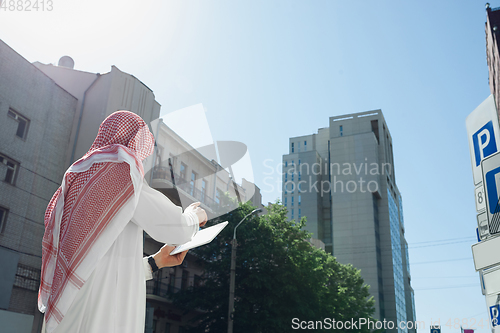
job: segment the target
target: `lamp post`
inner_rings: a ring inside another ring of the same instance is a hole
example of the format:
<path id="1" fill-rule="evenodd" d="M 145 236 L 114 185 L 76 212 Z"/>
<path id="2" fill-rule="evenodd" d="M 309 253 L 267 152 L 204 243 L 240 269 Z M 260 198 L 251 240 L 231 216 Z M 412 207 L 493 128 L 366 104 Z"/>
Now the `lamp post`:
<path id="1" fill-rule="evenodd" d="M 233 325 L 234 303 L 235 279 L 236 252 L 237 243 L 236 236 L 236 231 L 238 227 L 246 218 L 255 213 L 263 211 L 259 208 L 254 210 L 248 214 L 238 223 L 234 229 L 233 236 L 232 245 L 231 260 L 230 283 L 229 307 L 228 310 L 228 333 L 233 333 Z"/>

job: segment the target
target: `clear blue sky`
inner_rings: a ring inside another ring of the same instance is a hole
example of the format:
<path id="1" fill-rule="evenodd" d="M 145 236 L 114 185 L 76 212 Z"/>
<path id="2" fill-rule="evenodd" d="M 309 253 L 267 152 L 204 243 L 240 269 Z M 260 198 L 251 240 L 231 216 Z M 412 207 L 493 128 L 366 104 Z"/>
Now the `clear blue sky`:
<path id="1" fill-rule="evenodd" d="M 431 320 L 441 319 L 442 332 L 460 332 L 445 326 L 448 321 L 487 321 L 486 306 L 473 265 L 470 247 L 474 242 L 476 222 L 472 176 L 465 125 L 465 117 L 489 95 L 484 26 L 486 16 L 484 3 L 476 1 L 406 1 L 402 0 L 220 1 L 95 1 L 53 0 L 53 12 L 12 12 L 0 10 L 0 38 L 31 62 L 56 63 L 60 56 L 69 55 L 75 59 L 75 69 L 93 72 L 109 72 L 111 64 L 137 77 L 153 90 L 165 113 L 203 102 L 214 140 L 239 140 L 248 145 L 257 184 L 263 191 L 264 203 L 281 197 L 280 189 L 264 186 L 264 161 L 270 158 L 275 166 L 288 151 L 288 138 L 314 133 L 321 127 L 326 127 L 330 116 L 376 109 L 382 109 L 393 138 L 397 184 L 403 196 L 406 235 L 410 248 L 412 282 L 415 292 L 417 320 L 425 320 L 427 333 Z M 500 6 L 500 1 L 494 0 L 492 6 Z"/>

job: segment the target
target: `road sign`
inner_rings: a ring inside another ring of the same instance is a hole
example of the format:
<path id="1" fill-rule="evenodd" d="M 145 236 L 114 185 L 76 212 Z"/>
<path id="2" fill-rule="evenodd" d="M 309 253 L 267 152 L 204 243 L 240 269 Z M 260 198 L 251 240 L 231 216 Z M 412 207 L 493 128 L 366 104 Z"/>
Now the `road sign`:
<path id="1" fill-rule="evenodd" d="M 477 187 L 476 187 L 475 191 L 476 211 L 479 213 L 484 212 L 486 208 L 486 202 L 484 194 L 484 188 L 482 184 Z"/>
<path id="2" fill-rule="evenodd" d="M 477 185 L 482 181 L 481 166 L 481 161 L 485 158 L 494 154 L 499 151 L 500 141 L 500 128 L 498 120 L 497 112 L 493 96 L 491 95 L 484 101 L 467 117 L 466 122 L 473 173 L 474 184 Z"/>
<path id="3" fill-rule="evenodd" d="M 488 225 L 490 234 L 494 235 L 500 232 L 500 154 L 498 153 L 487 158 L 482 161 L 482 168 L 484 189 L 486 201 L 486 210 L 488 218 Z"/>
<path id="4" fill-rule="evenodd" d="M 488 219 L 487 214 L 488 213 L 484 212 L 482 213 L 477 215 L 478 231 L 478 235 L 480 239 L 480 241 L 485 239 L 489 236 L 490 236 L 488 224 Z"/>
<path id="5" fill-rule="evenodd" d="M 472 251 L 474 263 L 476 271 L 478 271 L 486 268 L 490 268 L 496 266 L 500 264 L 500 258 L 498 254 L 500 251 L 500 237 L 492 237 L 487 240 L 472 245 Z"/>

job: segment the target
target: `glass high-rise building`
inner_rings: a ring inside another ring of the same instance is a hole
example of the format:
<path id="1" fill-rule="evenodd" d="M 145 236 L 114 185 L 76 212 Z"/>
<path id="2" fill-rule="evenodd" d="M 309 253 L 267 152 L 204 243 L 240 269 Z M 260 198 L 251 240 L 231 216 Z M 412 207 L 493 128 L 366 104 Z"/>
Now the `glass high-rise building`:
<path id="1" fill-rule="evenodd" d="M 304 215 L 307 219 L 306 229 L 325 244 L 325 250 L 334 255 L 340 263 L 350 263 L 360 270 L 366 284 L 370 285 L 370 293 L 375 299 L 375 318 L 396 323 L 415 321 L 414 293 L 411 284 L 408 254 L 408 245 L 405 239 L 402 198 L 396 183 L 393 154 L 392 139 L 381 110 L 330 117 L 328 127 L 322 128 L 315 134 L 290 138 L 289 153 L 283 156 L 283 203 L 287 206 L 289 219 L 299 219 Z M 396 326 L 391 332 L 417 332 L 413 329 L 401 329 Z"/>

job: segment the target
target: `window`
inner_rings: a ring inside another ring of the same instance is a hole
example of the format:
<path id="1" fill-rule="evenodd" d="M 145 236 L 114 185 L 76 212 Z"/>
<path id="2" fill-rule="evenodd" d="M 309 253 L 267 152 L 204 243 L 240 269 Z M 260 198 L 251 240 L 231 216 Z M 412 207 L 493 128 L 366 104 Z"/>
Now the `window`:
<path id="1" fill-rule="evenodd" d="M 0 233 L 2 233 L 4 231 L 7 219 L 8 211 L 10 211 L 6 208 L 2 207 L 0 207 Z"/>
<path id="2" fill-rule="evenodd" d="M 294 143 L 291 143 L 291 153 L 294 153 Z"/>
<path id="3" fill-rule="evenodd" d="M 17 270 L 14 282 L 14 286 L 21 288 L 26 289 L 33 291 L 38 291 L 40 283 L 40 270 L 25 265 L 19 264 Z"/>
<path id="4" fill-rule="evenodd" d="M 188 288 L 188 283 L 189 273 L 188 271 L 184 269 L 182 272 L 182 278 L 181 289 L 183 290 L 187 288 Z"/>
<path id="5" fill-rule="evenodd" d="M 372 132 L 374 133 L 377 140 L 377 143 L 380 144 L 379 139 L 379 135 L 378 120 L 372 120 L 371 123 Z"/>
<path id="6" fill-rule="evenodd" d="M 171 153 L 169 153 L 169 165 L 170 165 L 175 169 L 177 162 L 177 156 L 175 156 Z"/>
<path id="7" fill-rule="evenodd" d="M 294 196 L 291 196 L 291 204 L 293 207 L 294 203 Z"/>
<path id="8" fill-rule="evenodd" d="M 216 190 L 216 194 L 215 201 L 217 204 L 220 204 L 220 200 L 222 192 L 221 190 L 217 188 Z"/>
<path id="9" fill-rule="evenodd" d="M 301 173 L 299 170 L 298 175 L 298 180 L 301 180 Z"/>
<path id="10" fill-rule="evenodd" d="M 205 202 L 205 197 L 206 193 L 207 183 L 205 179 L 202 180 L 201 198 L 201 202 Z"/>
<path id="11" fill-rule="evenodd" d="M 294 210 L 292 207 L 291 212 L 291 219 L 294 219 Z"/>
<path id="12" fill-rule="evenodd" d="M 196 175 L 197 176 L 195 172 L 193 171 L 192 170 L 190 185 L 190 193 L 193 197 L 194 193 L 196 179 Z"/>
<path id="13" fill-rule="evenodd" d="M 307 141 L 304 141 L 304 151 L 307 151 Z"/>
<path id="14" fill-rule="evenodd" d="M 287 197 L 285 197 L 284 200 L 284 205 L 286 208 L 287 204 Z"/>
<path id="15" fill-rule="evenodd" d="M 0 172 L 5 172 L 5 174 L 4 181 L 10 184 L 15 185 L 15 180 L 16 182 L 17 175 L 19 168 L 19 163 L 11 159 L 4 155 L 0 154 L 0 163 L 4 165 L 0 167 L 1 171 Z"/>
<path id="16" fill-rule="evenodd" d="M 299 208 L 298 211 L 298 217 L 300 220 L 301 216 L 301 208 Z"/>
<path id="17" fill-rule="evenodd" d="M 288 165 L 288 162 L 286 160 L 285 162 L 285 167 L 289 166 Z"/>
<path id="18" fill-rule="evenodd" d="M 298 198 L 298 205 L 301 205 L 301 195 L 299 195 Z"/>
<path id="19" fill-rule="evenodd" d="M 194 286 L 196 287 L 200 287 L 202 283 L 202 281 L 201 276 L 195 274 L 194 277 Z"/>
<path id="20" fill-rule="evenodd" d="M 14 110 L 9 108 L 8 112 L 8 116 L 18 122 L 18 127 L 16 132 L 16 136 L 21 137 L 19 138 L 25 139 L 26 137 L 30 121 L 30 120 L 24 117 Z"/>
<path id="21" fill-rule="evenodd" d="M 156 146 L 156 151 L 155 166 L 161 166 L 162 164 L 163 148 L 159 146 Z"/>
<path id="22" fill-rule="evenodd" d="M 171 273 L 169 277 L 169 288 L 172 292 L 174 290 L 175 286 L 175 281 L 176 283 L 175 276 L 175 272 L 173 273 Z"/>
<path id="23" fill-rule="evenodd" d="M 343 127 L 341 124 L 339 128 L 340 132 L 340 136 L 343 136 Z"/>
<path id="24" fill-rule="evenodd" d="M 183 163 L 181 163 L 180 174 L 181 179 L 185 180 L 186 178 L 187 166 Z"/>

